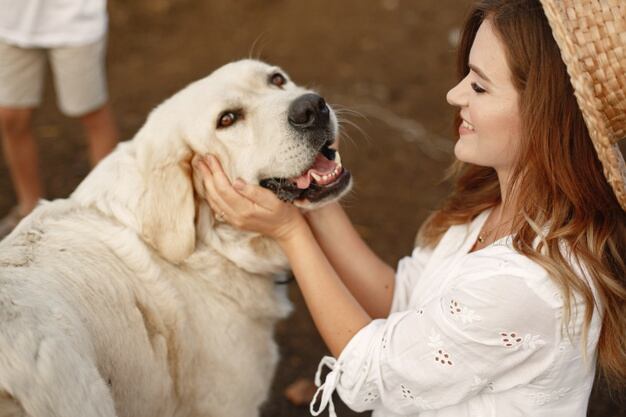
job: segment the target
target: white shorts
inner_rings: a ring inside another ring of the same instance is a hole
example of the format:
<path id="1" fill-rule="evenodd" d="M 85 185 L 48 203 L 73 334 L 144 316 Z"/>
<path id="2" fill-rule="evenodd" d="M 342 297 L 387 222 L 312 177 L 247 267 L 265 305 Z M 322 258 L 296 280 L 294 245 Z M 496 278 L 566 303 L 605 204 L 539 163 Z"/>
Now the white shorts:
<path id="1" fill-rule="evenodd" d="M 107 100 L 107 91 L 105 65 L 106 37 L 96 42 L 80 46 L 45 48 L 23 48 L 8 44 L 0 39 L 0 107 L 11 108 L 36 108 L 41 102 L 45 77 L 46 61 L 49 59 L 54 81 L 60 111 L 69 116 L 82 116 L 101 107 Z"/>

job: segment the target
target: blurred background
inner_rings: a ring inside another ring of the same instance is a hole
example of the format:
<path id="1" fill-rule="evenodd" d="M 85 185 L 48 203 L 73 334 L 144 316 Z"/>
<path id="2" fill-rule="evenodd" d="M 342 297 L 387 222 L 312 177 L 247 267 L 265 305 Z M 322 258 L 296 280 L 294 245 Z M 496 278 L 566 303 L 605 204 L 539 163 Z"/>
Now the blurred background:
<path id="1" fill-rule="evenodd" d="M 152 108 L 188 83 L 204 76 L 227 62 L 250 56 L 281 66 L 295 82 L 315 88 L 341 113 L 343 118 L 342 159 L 355 178 L 354 192 L 345 199 L 344 205 L 361 234 L 386 261 L 393 264 L 411 252 L 416 231 L 421 223 L 448 191 L 448 185 L 442 182 L 445 169 L 452 160 L 452 108 L 445 102 L 445 94 L 455 82 L 455 49 L 459 29 L 470 2 L 466 0 L 321 0 L 313 1 L 291 0 L 109 0 L 108 77 L 111 102 L 124 140 L 132 138 Z M 87 146 L 80 124 L 58 112 L 51 81 L 48 77 L 44 104 L 36 111 L 35 130 L 40 148 L 41 169 L 48 199 L 67 197 L 89 171 Z M 307 406 L 296 406 L 285 397 L 284 390 L 298 380 L 312 381 L 318 362 L 327 351 L 315 330 L 295 285 L 288 284 L 295 311 L 289 319 L 279 324 L 277 334 L 282 356 L 273 385 L 271 398 L 263 409 L 262 416 L 288 417 L 309 415 Z M 610 397 L 600 382 L 594 390 L 588 415 L 596 417 L 626 416 L 625 401 Z M 0 216 L 15 205 L 15 196 L 5 164 L 0 160 Z M 357 415 L 340 405 L 340 400 L 335 396 L 339 416 Z"/>

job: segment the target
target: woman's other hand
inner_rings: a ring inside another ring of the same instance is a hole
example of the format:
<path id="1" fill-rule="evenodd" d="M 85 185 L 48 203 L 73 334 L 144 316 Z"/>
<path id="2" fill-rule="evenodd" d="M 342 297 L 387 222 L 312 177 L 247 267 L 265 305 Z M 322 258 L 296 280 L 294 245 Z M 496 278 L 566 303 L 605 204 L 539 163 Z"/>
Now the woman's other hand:
<path id="1" fill-rule="evenodd" d="M 283 202 L 272 192 L 259 186 L 245 183 L 242 179 L 235 180 L 232 184 L 225 174 L 216 156 L 210 155 L 198 161 L 197 165 L 202 175 L 207 192 L 207 200 L 217 219 L 225 221 L 240 229 L 257 232 L 275 239 L 280 242 L 288 240 L 302 228 L 308 226 L 298 208 L 292 204 Z"/>

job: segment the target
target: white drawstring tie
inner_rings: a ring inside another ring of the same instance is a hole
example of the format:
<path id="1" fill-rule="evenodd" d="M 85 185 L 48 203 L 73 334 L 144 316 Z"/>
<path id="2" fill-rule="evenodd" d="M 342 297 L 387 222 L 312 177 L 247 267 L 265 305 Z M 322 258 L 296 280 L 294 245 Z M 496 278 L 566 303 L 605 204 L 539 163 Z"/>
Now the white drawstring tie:
<path id="1" fill-rule="evenodd" d="M 339 379 L 340 371 L 336 358 L 329 356 L 324 356 L 320 362 L 315 377 L 315 384 L 318 388 L 310 404 L 310 412 L 312 416 L 318 416 L 326 407 L 328 404 L 329 412 L 329 417 L 337 417 L 335 411 L 332 395 L 335 390 Z M 324 366 L 328 366 L 331 371 L 327 374 L 323 385 L 321 382 L 321 375 Z M 320 405 L 316 411 L 315 404 L 320 393 L 321 393 Z"/>

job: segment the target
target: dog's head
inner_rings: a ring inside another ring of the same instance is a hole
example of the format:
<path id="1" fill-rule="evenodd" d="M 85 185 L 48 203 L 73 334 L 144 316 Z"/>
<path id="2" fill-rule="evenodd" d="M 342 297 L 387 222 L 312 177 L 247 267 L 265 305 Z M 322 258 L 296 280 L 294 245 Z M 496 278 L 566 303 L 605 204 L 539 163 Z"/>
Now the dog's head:
<path id="1" fill-rule="evenodd" d="M 243 60 L 223 66 L 207 77 L 191 84 L 156 108 L 136 137 L 138 159 L 148 183 L 142 205 L 149 214 L 143 228 L 143 234 L 165 257 L 173 261 L 180 261 L 192 252 L 195 244 L 194 193 L 202 200 L 206 192 L 191 164 L 192 159 L 211 153 L 218 156 L 227 175 L 233 180 L 238 177 L 270 189 L 281 199 L 292 202 L 303 209 L 309 209 L 338 199 L 349 190 L 351 183 L 350 173 L 342 167 L 339 153 L 333 148 L 338 132 L 338 124 L 335 114 L 322 97 L 314 92 L 295 85 L 283 70 L 255 60 Z"/>
<path id="2" fill-rule="evenodd" d="M 248 182 L 257 183 L 275 192 L 281 199 L 294 202 L 300 207 L 309 207 L 336 199 L 348 190 L 350 182 L 350 173 L 341 166 L 339 155 L 331 146 L 335 143 L 338 128 L 335 114 L 322 97 L 293 83 L 282 69 L 252 60 L 244 60 L 224 66 L 206 78 L 190 86 L 189 93 L 194 95 L 194 106 L 190 113 L 195 121 L 184 125 L 190 128 L 184 133 L 197 154 L 216 153 L 231 178 L 240 177 Z"/>

